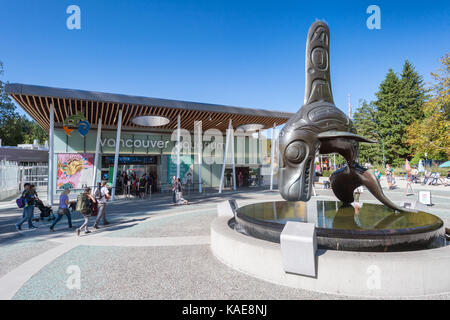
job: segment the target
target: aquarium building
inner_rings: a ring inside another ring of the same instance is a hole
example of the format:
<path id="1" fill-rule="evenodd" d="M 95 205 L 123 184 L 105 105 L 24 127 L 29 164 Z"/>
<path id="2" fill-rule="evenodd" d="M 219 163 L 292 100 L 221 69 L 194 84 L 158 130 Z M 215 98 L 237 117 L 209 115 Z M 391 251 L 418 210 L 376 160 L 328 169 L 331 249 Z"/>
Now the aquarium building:
<path id="1" fill-rule="evenodd" d="M 285 112 L 145 97 L 12 83 L 5 86 L 6 91 L 49 135 L 49 194 L 51 199 L 65 187 L 76 190 L 95 185 L 99 180 L 108 180 L 117 192 L 120 188 L 120 175 L 134 173 L 139 177 L 145 174 L 152 176 L 152 192 L 167 191 L 172 176 L 177 176 L 200 192 L 206 188 L 218 188 L 220 193 L 223 187 L 235 188 L 263 183 L 268 184 L 273 178 L 260 170 L 269 166 L 272 173 L 276 164 L 275 154 L 271 147 L 271 137 L 265 139 L 260 130 L 269 129 L 283 124 L 294 114 Z"/>

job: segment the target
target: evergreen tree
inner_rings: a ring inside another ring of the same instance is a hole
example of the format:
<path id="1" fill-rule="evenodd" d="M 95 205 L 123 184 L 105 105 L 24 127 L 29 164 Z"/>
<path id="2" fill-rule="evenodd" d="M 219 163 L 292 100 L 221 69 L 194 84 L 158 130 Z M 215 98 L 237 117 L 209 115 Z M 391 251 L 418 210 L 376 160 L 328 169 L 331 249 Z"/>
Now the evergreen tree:
<path id="1" fill-rule="evenodd" d="M 399 103 L 398 99 L 400 91 L 400 80 L 392 69 L 389 69 L 385 79 L 379 86 L 379 90 L 376 94 L 377 99 L 374 103 L 377 109 L 376 115 L 377 131 L 384 139 L 386 162 L 392 164 L 399 154 L 399 148 L 402 141 L 402 128 L 399 117 L 398 107 Z"/>
<path id="2" fill-rule="evenodd" d="M 376 131 L 376 112 L 377 112 L 376 108 L 373 104 L 366 101 L 362 101 L 361 107 L 358 107 L 353 117 L 353 121 L 358 134 L 370 140 L 375 141 L 381 140 L 380 139 Z M 359 143 L 359 162 L 363 164 L 364 163 L 368 162 L 372 164 L 378 164 L 382 163 L 382 150 L 381 143 L 379 144 Z"/>
<path id="3" fill-rule="evenodd" d="M 404 158 L 413 154 L 413 149 L 410 144 L 407 143 L 408 138 L 405 129 L 415 121 L 421 121 L 424 117 L 424 112 L 423 107 L 427 97 L 426 91 L 423 84 L 423 78 L 415 70 L 411 63 L 407 59 L 404 64 L 401 76 L 400 84 L 399 107 L 400 120 L 402 121 L 403 129 L 401 148 L 399 155 L 404 159 Z"/>
<path id="4" fill-rule="evenodd" d="M 396 166 L 404 163 L 405 158 L 409 158 L 413 153 L 411 145 L 407 143 L 408 138 L 406 134 L 406 128 L 415 121 L 423 119 L 424 115 L 422 108 L 427 97 L 422 78 L 415 70 L 412 64 L 407 59 L 404 64 L 400 79 L 391 68 L 380 86 L 379 90 L 376 94 L 378 100 L 374 102 L 377 108 L 376 120 L 378 132 L 384 137 L 385 143 L 385 147 L 386 161 Z"/>

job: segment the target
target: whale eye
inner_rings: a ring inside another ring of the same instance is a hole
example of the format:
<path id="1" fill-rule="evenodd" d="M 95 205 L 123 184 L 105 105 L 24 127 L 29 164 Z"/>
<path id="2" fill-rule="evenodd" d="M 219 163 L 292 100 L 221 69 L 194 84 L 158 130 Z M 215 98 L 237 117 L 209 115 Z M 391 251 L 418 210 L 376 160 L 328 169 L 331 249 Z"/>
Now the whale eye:
<path id="1" fill-rule="evenodd" d="M 296 141 L 292 143 L 286 148 L 285 155 L 286 159 L 291 162 L 296 163 L 300 163 L 305 159 L 307 152 L 307 148 L 305 143 L 300 141 Z"/>

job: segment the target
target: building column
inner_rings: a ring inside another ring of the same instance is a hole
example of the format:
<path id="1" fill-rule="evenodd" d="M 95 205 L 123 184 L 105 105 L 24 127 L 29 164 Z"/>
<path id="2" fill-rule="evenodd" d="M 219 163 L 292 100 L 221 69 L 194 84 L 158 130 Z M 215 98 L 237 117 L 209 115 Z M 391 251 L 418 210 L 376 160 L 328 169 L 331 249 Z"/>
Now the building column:
<path id="1" fill-rule="evenodd" d="M 180 178 L 180 166 L 181 162 L 180 155 L 180 151 L 181 147 L 180 142 L 180 137 L 181 127 L 180 129 L 181 118 L 180 113 L 177 118 L 177 170 L 176 172 L 177 178 Z"/>
<path id="2" fill-rule="evenodd" d="M 228 151 L 230 137 L 232 132 L 232 121 L 230 118 L 229 122 L 229 126 L 227 130 L 226 137 L 226 142 L 225 146 L 224 157 L 221 175 L 219 190 L 219 193 L 222 193 L 224 180 L 224 176 L 226 164 L 226 160 Z"/>
<path id="3" fill-rule="evenodd" d="M 271 148 L 271 164 L 270 185 L 270 189 L 272 192 L 273 188 L 274 172 L 275 151 L 275 131 L 276 125 L 274 122 L 274 125 L 272 129 Z"/>
<path id="4" fill-rule="evenodd" d="M 232 130 L 230 134 L 231 144 L 232 165 L 232 169 L 233 185 L 233 190 L 236 191 L 236 178 L 235 161 L 235 157 L 234 138 L 234 131 L 232 126 L 231 119 L 230 120 L 230 126 L 231 130 Z"/>
<path id="5" fill-rule="evenodd" d="M 97 175 L 99 159 L 101 136 L 102 124 L 102 120 L 101 117 L 98 121 L 97 131 L 96 150 L 94 164 L 94 170 L 92 186 L 95 188 L 95 187 L 97 183 Z"/>
<path id="6" fill-rule="evenodd" d="M 53 202 L 54 188 L 53 190 L 54 184 L 54 105 L 50 103 L 50 116 L 49 139 L 49 145 L 48 176 L 48 202 L 50 206 L 54 204 Z"/>
<path id="7" fill-rule="evenodd" d="M 115 153 L 114 163 L 113 176 L 113 186 L 111 200 L 114 201 L 115 199 L 115 195 L 117 179 L 118 163 L 119 158 L 120 142 L 121 131 L 122 121 L 122 110 L 119 110 L 118 122 L 117 126 L 118 126 L 116 138 Z"/>
<path id="8" fill-rule="evenodd" d="M 202 122 L 197 120 L 194 126 L 196 128 L 197 136 L 197 145 L 198 165 L 198 177 L 199 187 L 198 189 L 199 193 L 202 193 Z"/>

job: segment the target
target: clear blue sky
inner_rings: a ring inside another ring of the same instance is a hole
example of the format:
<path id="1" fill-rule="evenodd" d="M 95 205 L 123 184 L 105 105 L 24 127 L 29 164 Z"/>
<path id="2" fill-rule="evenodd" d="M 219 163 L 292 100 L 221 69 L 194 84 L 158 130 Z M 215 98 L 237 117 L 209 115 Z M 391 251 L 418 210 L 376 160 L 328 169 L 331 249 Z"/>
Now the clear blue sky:
<path id="1" fill-rule="evenodd" d="M 373 100 L 379 85 L 390 67 L 399 73 L 405 59 L 409 59 L 427 82 L 431 81 L 429 73 L 439 67 L 438 59 L 450 50 L 450 0 L 410 1 L 266 1 L 228 0 L 174 1 L 164 0 L 128 1 L 56 0 L 52 1 L 18 0 L 12 1 L 0 0 L 0 58 L 5 67 L 4 81 L 183 100 L 296 112 L 302 106 L 304 91 L 304 61 L 306 36 L 309 26 L 317 19 L 325 20 L 331 29 L 331 72 L 333 92 L 336 105 L 343 110 L 347 111 L 347 93 L 351 94 L 353 107 L 357 107 L 359 99 Z M 71 3 L 81 7 L 81 30 L 67 30 L 66 25 L 66 9 Z M 366 27 L 367 7 L 376 3 L 381 9 L 381 30 L 370 30 Z"/>

